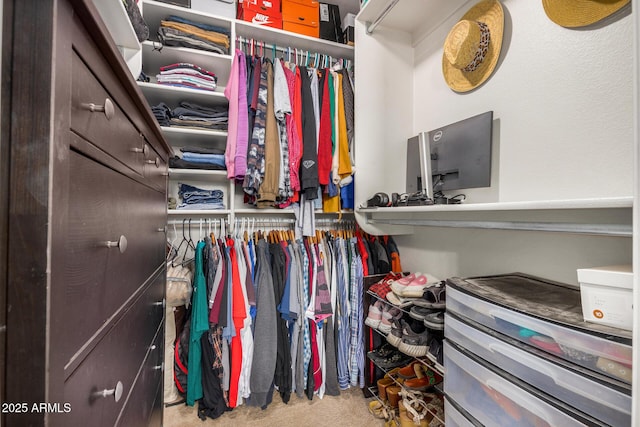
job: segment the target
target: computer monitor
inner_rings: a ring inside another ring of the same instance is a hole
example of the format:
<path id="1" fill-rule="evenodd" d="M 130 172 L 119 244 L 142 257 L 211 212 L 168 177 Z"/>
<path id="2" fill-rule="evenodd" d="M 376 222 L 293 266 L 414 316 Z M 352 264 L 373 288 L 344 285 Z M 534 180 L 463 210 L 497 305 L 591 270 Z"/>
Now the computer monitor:
<path id="1" fill-rule="evenodd" d="M 493 111 L 489 111 L 428 132 L 431 157 L 431 173 L 434 192 L 472 188 L 487 187 L 491 186 L 491 162 Z"/>
<path id="2" fill-rule="evenodd" d="M 433 198 L 431 167 L 429 141 L 428 135 L 425 131 L 407 140 L 407 155 L 406 194 L 412 194 L 420 192 L 429 199 Z"/>

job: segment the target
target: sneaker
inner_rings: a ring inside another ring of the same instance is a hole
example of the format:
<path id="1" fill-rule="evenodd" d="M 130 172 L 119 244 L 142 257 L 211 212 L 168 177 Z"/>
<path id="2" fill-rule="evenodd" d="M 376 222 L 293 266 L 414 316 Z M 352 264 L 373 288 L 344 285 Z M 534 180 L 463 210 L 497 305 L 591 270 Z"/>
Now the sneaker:
<path id="1" fill-rule="evenodd" d="M 425 289 L 432 283 L 434 283 L 441 281 L 430 274 L 416 273 L 415 277 L 410 281 L 402 280 L 402 279 L 392 283 L 391 288 L 393 292 L 400 296 L 418 298 L 422 297 Z"/>
<path id="2" fill-rule="evenodd" d="M 407 298 L 399 296 L 393 292 L 389 292 L 386 296 L 386 298 L 389 302 L 395 306 L 403 308 L 406 307 L 413 305 L 414 301 L 418 298 Z"/>
<path id="3" fill-rule="evenodd" d="M 410 325 L 407 329 L 403 329 L 403 334 L 398 349 L 404 353 L 413 357 L 421 357 L 426 355 L 428 351 L 429 332 L 423 327 L 417 327 L 414 325 L 422 325 L 419 323 L 414 323 L 413 329 Z"/>
<path id="4" fill-rule="evenodd" d="M 419 272 L 416 272 L 409 275 L 394 281 L 391 284 L 391 290 L 398 295 L 402 295 L 401 290 L 407 286 L 414 280 L 418 277 L 423 275 Z"/>
<path id="5" fill-rule="evenodd" d="M 431 339 L 428 344 L 429 348 L 427 356 L 429 360 L 430 360 L 435 364 L 436 368 L 442 372 L 444 371 L 443 366 L 443 346 L 442 339 L 434 336 Z"/>
<path id="6" fill-rule="evenodd" d="M 385 306 L 385 304 L 381 301 L 377 300 L 374 304 L 370 305 L 368 312 L 367 318 L 365 320 L 365 324 L 371 328 L 376 329 L 379 327 L 382 317 L 382 312 Z"/>
<path id="7" fill-rule="evenodd" d="M 412 318 L 420 321 L 424 321 L 425 316 L 433 313 L 437 311 L 437 310 L 422 307 L 418 306 L 413 306 L 410 310 L 409 314 Z"/>
<path id="8" fill-rule="evenodd" d="M 395 347 L 398 347 L 400 343 L 402 338 L 402 334 L 403 324 L 407 324 L 401 319 L 394 319 L 391 324 L 391 328 L 389 333 L 387 334 L 386 338 L 389 343 Z"/>
<path id="9" fill-rule="evenodd" d="M 425 326 L 431 329 L 438 330 L 444 330 L 444 311 L 440 310 L 429 314 L 425 316 L 423 321 Z"/>
<path id="10" fill-rule="evenodd" d="M 378 330 L 385 335 L 389 333 L 391 330 L 393 320 L 398 319 L 402 317 L 403 313 L 399 308 L 389 306 L 387 310 L 383 310 L 382 315 L 382 319 L 379 325 Z"/>
<path id="11" fill-rule="evenodd" d="M 425 288 L 423 292 L 422 297 L 415 301 L 415 305 L 421 306 L 426 308 L 443 309 L 446 307 L 446 291 L 445 282 L 443 281 L 432 286 L 429 286 Z"/>
<path id="12" fill-rule="evenodd" d="M 372 285 L 369 289 L 369 291 L 374 293 L 378 295 L 381 299 L 385 299 L 386 295 L 392 291 L 390 287 L 391 283 L 402 278 L 402 273 L 389 272 L 383 279 L 376 283 Z"/>

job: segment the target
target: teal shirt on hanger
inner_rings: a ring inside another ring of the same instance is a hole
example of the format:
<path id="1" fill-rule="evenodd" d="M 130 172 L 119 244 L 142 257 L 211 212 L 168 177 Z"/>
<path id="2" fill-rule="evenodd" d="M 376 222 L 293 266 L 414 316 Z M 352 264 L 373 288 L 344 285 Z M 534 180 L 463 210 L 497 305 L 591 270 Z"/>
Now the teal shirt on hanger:
<path id="1" fill-rule="evenodd" d="M 200 341 L 202 334 L 209 330 L 206 280 L 203 271 L 203 250 L 205 245 L 204 241 L 199 241 L 196 247 L 195 254 L 195 275 L 193 285 L 190 338 L 188 363 L 187 392 L 186 402 L 188 406 L 193 406 L 195 402 L 203 397 L 202 379 L 202 368 L 201 364 L 202 350 Z"/>

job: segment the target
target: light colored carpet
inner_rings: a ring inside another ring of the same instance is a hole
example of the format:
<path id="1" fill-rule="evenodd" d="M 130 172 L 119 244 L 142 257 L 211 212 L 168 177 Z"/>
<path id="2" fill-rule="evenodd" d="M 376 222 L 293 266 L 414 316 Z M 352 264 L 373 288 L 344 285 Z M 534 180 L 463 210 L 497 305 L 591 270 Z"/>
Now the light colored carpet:
<path id="1" fill-rule="evenodd" d="M 259 408 L 242 405 L 214 420 L 209 418 L 205 422 L 199 419 L 197 413 L 197 406 L 189 407 L 183 404 L 165 408 L 164 413 L 164 427 L 226 426 L 239 427 L 248 426 L 271 427 L 294 427 L 305 426 L 322 427 L 326 426 L 347 427 L 372 426 L 373 427 L 384 426 L 384 421 L 376 418 L 368 412 L 368 404 L 371 400 L 364 397 L 361 389 L 353 387 L 341 392 L 341 396 L 325 396 L 322 400 L 316 396 L 311 401 L 306 398 L 299 398 L 293 394 L 288 404 L 284 404 L 276 392 L 272 403 L 264 410 Z"/>

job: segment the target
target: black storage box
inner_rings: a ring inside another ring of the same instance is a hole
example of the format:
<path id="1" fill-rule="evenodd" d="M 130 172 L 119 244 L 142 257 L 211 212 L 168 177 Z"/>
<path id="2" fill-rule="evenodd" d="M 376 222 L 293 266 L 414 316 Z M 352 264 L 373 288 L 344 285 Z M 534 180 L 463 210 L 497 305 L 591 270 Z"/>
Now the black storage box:
<path id="1" fill-rule="evenodd" d="M 355 45 L 355 37 L 354 28 L 353 26 L 349 26 L 344 29 L 342 37 L 342 43 L 353 46 Z"/>
<path id="2" fill-rule="evenodd" d="M 325 3 L 319 3 L 319 12 L 320 20 L 319 35 L 321 39 L 337 42 L 341 42 L 342 36 L 341 19 L 338 5 L 336 5 Z"/>

